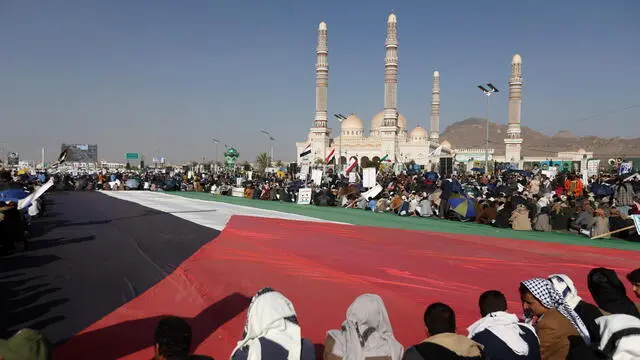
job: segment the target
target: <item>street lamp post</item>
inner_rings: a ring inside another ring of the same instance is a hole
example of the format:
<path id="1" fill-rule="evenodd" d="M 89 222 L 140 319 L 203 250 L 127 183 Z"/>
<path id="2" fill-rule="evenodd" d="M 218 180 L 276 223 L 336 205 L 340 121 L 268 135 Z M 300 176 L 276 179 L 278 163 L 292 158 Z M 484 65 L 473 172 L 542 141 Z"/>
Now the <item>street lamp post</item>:
<path id="1" fill-rule="evenodd" d="M 269 154 L 271 163 L 274 159 L 273 160 L 274 153 L 274 144 L 276 141 L 274 137 L 268 131 L 264 130 L 260 130 L 261 133 L 265 135 L 270 143 L 270 149 Z"/>
<path id="2" fill-rule="evenodd" d="M 334 114 L 334 116 L 338 121 L 340 125 L 339 142 L 339 146 L 338 163 L 337 161 L 338 167 L 338 171 L 340 171 L 342 167 L 341 159 L 342 155 L 341 148 L 341 140 L 342 136 L 341 129 L 341 122 L 347 118 L 342 114 L 338 113 L 340 114 Z"/>
<path id="3" fill-rule="evenodd" d="M 218 164 L 218 150 L 219 140 L 215 138 L 212 138 L 212 140 L 215 144 L 216 148 L 216 151 L 214 165 L 214 172 L 217 173 L 218 167 L 217 162 Z"/>
<path id="4" fill-rule="evenodd" d="M 490 83 L 485 84 L 489 89 L 482 85 L 478 85 L 478 88 L 482 90 L 484 95 L 487 97 L 486 110 L 486 123 L 485 146 L 485 165 L 484 167 L 485 171 L 485 175 L 488 175 L 488 169 L 489 137 L 489 121 L 490 101 L 490 97 L 495 94 L 499 92 L 499 91 L 495 86 Z"/>

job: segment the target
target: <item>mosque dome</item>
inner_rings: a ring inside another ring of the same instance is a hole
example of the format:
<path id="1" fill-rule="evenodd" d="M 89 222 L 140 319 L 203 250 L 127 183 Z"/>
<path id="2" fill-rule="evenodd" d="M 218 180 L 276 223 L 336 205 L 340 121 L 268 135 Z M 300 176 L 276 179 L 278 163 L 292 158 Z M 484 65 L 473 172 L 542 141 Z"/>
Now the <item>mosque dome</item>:
<path id="1" fill-rule="evenodd" d="M 371 130 L 377 129 L 381 127 L 383 125 L 384 119 L 384 111 L 381 111 L 375 115 L 371 121 Z M 398 121 L 398 126 L 406 131 L 408 127 L 408 122 L 406 118 L 401 114 L 399 114 Z"/>
<path id="2" fill-rule="evenodd" d="M 586 152 L 587 151 L 583 148 L 581 148 L 578 150 L 578 154 L 585 154 Z"/>
<path id="3" fill-rule="evenodd" d="M 427 132 L 425 129 L 418 125 L 410 132 L 409 137 L 413 140 L 423 140 L 427 138 Z"/>
<path id="4" fill-rule="evenodd" d="M 342 121 L 341 126 L 341 136 L 362 136 L 364 129 L 364 124 L 362 120 L 358 116 L 354 114 L 350 114 L 346 119 Z"/>
<path id="5" fill-rule="evenodd" d="M 452 145 L 446 140 L 444 140 L 440 145 L 443 147 L 441 148 L 447 149 L 451 149 Z"/>

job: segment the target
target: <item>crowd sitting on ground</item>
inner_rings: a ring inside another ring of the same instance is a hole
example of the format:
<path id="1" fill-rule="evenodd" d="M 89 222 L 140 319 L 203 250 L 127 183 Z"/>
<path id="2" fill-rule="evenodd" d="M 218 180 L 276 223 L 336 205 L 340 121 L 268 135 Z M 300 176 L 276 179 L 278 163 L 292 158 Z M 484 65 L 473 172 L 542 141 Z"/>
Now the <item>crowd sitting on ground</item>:
<path id="1" fill-rule="evenodd" d="M 640 174 L 630 174 L 619 176 L 600 175 L 591 177 L 586 185 L 577 174 L 560 172 L 553 179 L 538 171 L 501 171 L 491 176 L 467 174 L 460 176 L 446 174 L 442 176 L 434 171 L 419 173 L 407 173 L 379 172 L 375 182 L 382 187 L 380 192 L 370 195 L 360 182 L 349 183 L 347 176 L 334 174 L 329 169 L 318 185 L 310 180 L 305 181 L 284 176 L 269 175 L 248 179 L 230 174 L 178 174 L 172 175 L 148 173 L 139 178 L 139 188 L 153 190 L 175 190 L 209 192 L 221 195 L 232 195 L 234 190 L 240 188 L 244 198 L 288 202 L 296 202 L 299 190 L 305 187 L 312 187 L 312 204 L 319 206 L 337 206 L 405 216 L 432 217 L 461 221 L 471 221 L 500 228 L 511 228 L 515 230 L 571 232 L 591 237 L 600 236 L 606 238 L 615 237 L 633 241 L 640 241 L 640 237 L 634 229 L 608 234 L 633 225 L 629 215 L 640 214 Z M 97 187 L 124 190 L 128 181 L 127 175 L 111 174 L 108 180 L 105 175 L 98 175 Z M 460 203 L 459 198 L 467 199 L 472 209 L 461 209 L 453 205 Z"/>
<path id="2" fill-rule="evenodd" d="M 625 287 L 612 269 L 594 268 L 588 275 L 589 290 L 596 304 L 589 303 L 580 298 L 572 280 L 565 274 L 553 274 L 545 278 L 534 278 L 521 282 L 518 289 L 524 315 L 522 320 L 508 310 L 506 296 L 498 290 L 490 290 L 481 294 L 478 302 L 480 319 L 467 328 L 463 335 L 457 327 L 455 312 L 449 305 L 439 302 L 428 305 L 423 316 L 427 339 L 406 349 L 394 336 L 392 325 L 382 298 L 374 294 L 364 294 L 356 298 L 347 310 L 345 321 L 336 329 L 327 332 L 322 355 L 317 354 L 312 342 L 304 338 L 293 303 L 281 293 L 271 288 L 264 288 L 255 295 L 249 305 L 243 334 L 230 356 L 230 360 L 312 360 L 321 357 L 325 360 L 440 360 L 459 359 L 528 360 L 601 359 L 628 360 L 640 358 L 640 304 L 635 304 L 627 297 Z M 154 340 L 155 360 L 211 359 L 205 356 L 191 355 L 192 328 L 183 318 L 168 316 L 162 318 L 157 325 Z M 0 341 L 0 360 L 51 359 L 51 346 L 39 332 L 27 329 L 19 332 L 12 338 Z M 636 296 L 640 299 L 640 268 L 626 275 Z"/>
<path id="3" fill-rule="evenodd" d="M 629 215 L 640 214 L 640 173 L 619 176 L 604 175 L 591 177 L 586 185 L 577 174 L 559 172 L 553 179 L 538 171 L 500 171 L 490 176 L 480 174 L 448 175 L 441 176 L 435 171 L 412 173 L 379 172 L 375 181 L 382 190 L 372 195 L 362 186 L 362 182 L 350 183 L 345 174 L 333 174 L 329 168 L 319 184 L 279 174 L 245 177 L 231 173 L 203 174 L 184 172 L 168 173 L 163 171 L 129 172 L 104 172 L 89 174 L 54 174 L 56 190 L 102 190 L 109 191 L 132 190 L 208 192 L 221 195 L 230 195 L 240 187 L 244 198 L 288 202 L 296 202 L 300 188 L 312 187 L 312 204 L 319 206 L 336 206 L 404 216 L 431 217 L 483 224 L 499 228 L 546 232 L 570 232 L 584 236 L 609 238 L 613 237 L 639 242 L 640 238 Z M 16 203 L 8 203 L 0 207 L 0 234 L 5 234 L 3 248 L 23 248 L 12 244 L 26 244 L 24 237 L 26 225 L 21 224 L 15 210 Z M 10 187 L 23 187 L 32 189 L 47 180 L 51 175 L 41 173 L 31 176 L 2 172 L 0 179 L 0 190 Z M 30 215 L 41 217 L 44 213 L 44 200 L 29 208 Z M 461 202 L 467 203 L 466 207 L 454 206 Z"/>

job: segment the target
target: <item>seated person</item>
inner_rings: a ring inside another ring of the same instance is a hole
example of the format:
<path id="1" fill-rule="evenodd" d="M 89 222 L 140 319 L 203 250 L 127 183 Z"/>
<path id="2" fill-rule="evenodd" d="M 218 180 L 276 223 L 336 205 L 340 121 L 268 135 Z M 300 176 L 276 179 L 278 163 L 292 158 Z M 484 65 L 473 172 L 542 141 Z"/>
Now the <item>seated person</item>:
<path id="1" fill-rule="evenodd" d="M 154 338 L 154 343 L 155 355 L 153 360 L 202 360 L 211 359 L 210 357 L 190 355 L 189 351 L 191 346 L 192 334 L 191 326 L 182 318 L 173 316 L 167 316 L 160 320 L 156 327 Z"/>
<path id="2" fill-rule="evenodd" d="M 480 313 L 483 317 L 468 328 L 470 339 L 484 346 L 485 355 L 491 360 L 540 360 L 540 345 L 534 329 L 530 324 L 521 323 L 516 315 L 507 312 L 507 300 L 501 292 L 494 290 L 483 292 L 479 300 Z"/>
<path id="3" fill-rule="evenodd" d="M 42 360 L 48 360 L 52 359 L 52 351 L 53 347 L 43 334 L 35 330 L 27 329 L 22 329 L 10 338 L 6 340 L 4 339 L 0 339 L 0 359 L 5 360 L 35 359 Z"/>
<path id="4" fill-rule="evenodd" d="M 404 348 L 394 337 L 390 321 L 382 299 L 376 294 L 363 294 L 354 301 L 347 311 L 346 319 L 343 323 L 341 329 L 329 331 L 325 342 L 324 355 L 324 360 L 362 359 L 391 360 L 398 360 L 402 359 Z"/>
<path id="5" fill-rule="evenodd" d="M 549 280 L 540 278 L 536 278 L 522 282 L 519 289 L 525 315 L 532 321 L 537 318 L 534 326 L 540 342 L 541 360 L 562 360 L 566 359 L 573 344 L 580 344 L 580 338 L 584 339 L 582 344 L 590 345 L 590 339 L 588 330 L 580 318 L 557 291 Z"/>
<path id="6" fill-rule="evenodd" d="M 231 360 L 249 360 L 258 359 L 281 360 L 291 359 L 310 360 L 315 360 L 315 348 L 311 342 L 301 337 L 301 331 L 293 304 L 282 294 L 270 288 L 264 288 L 253 297 L 247 313 L 247 319 L 243 336 L 231 354 Z"/>
<path id="7" fill-rule="evenodd" d="M 638 268 L 626 275 L 628 280 L 632 285 L 632 290 L 638 299 L 639 297 L 640 299 L 640 268 Z M 640 311 L 640 304 L 638 304 L 638 307 Z"/>
<path id="8" fill-rule="evenodd" d="M 588 330 L 592 343 L 598 343 L 600 340 L 600 330 L 595 321 L 598 318 L 604 315 L 608 315 L 608 313 L 600 309 L 596 306 L 583 300 L 579 296 L 576 288 L 572 280 L 566 274 L 551 274 L 548 278 L 552 283 L 553 287 L 562 295 L 565 301 L 578 315 L 584 323 Z"/>
<path id="9" fill-rule="evenodd" d="M 424 321 L 426 328 L 428 338 L 421 343 L 408 348 L 402 360 L 465 360 L 484 359 L 483 346 L 475 342 L 462 335 L 456 334 L 456 327 L 455 314 L 452 308 L 445 304 L 439 303 L 435 303 L 428 306 L 424 314 Z"/>

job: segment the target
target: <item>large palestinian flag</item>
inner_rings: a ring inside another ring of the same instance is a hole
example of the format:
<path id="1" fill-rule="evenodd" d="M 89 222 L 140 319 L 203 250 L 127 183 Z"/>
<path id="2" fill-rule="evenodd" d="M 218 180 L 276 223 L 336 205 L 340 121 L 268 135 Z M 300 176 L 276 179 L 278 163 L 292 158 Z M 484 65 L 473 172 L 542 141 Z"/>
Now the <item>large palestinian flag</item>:
<path id="1" fill-rule="evenodd" d="M 574 279 L 582 297 L 589 299 L 585 276 L 592 267 L 607 266 L 623 274 L 637 266 L 638 245 L 612 240 L 590 240 L 573 235 L 520 232 L 446 221 L 375 214 L 358 210 L 308 206 L 189 193 L 168 194 L 147 192 L 76 192 L 50 195 L 50 216 L 34 223 L 35 238 L 28 252 L 0 259 L 1 317 L 4 338 L 23 327 L 41 329 L 58 345 L 54 353 L 56 359 L 151 359 L 154 326 L 162 315 L 171 314 L 188 318 L 194 329 L 193 349 L 198 353 L 225 360 L 242 334 L 245 314 L 251 296 L 259 289 L 268 285 L 284 293 L 294 302 L 305 337 L 321 345 L 328 329 L 339 328 L 349 303 L 365 291 L 383 296 L 397 337 L 406 347 L 424 338 L 422 315 L 426 305 L 435 301 L 448 302 L 456 311 L 460 330 L 478 318 L 477 297 L 487 289 L 499 289 L 507 295 L 511 311 L 521 313 L 517 291 L 520 280 L 562 272 Z"/>

